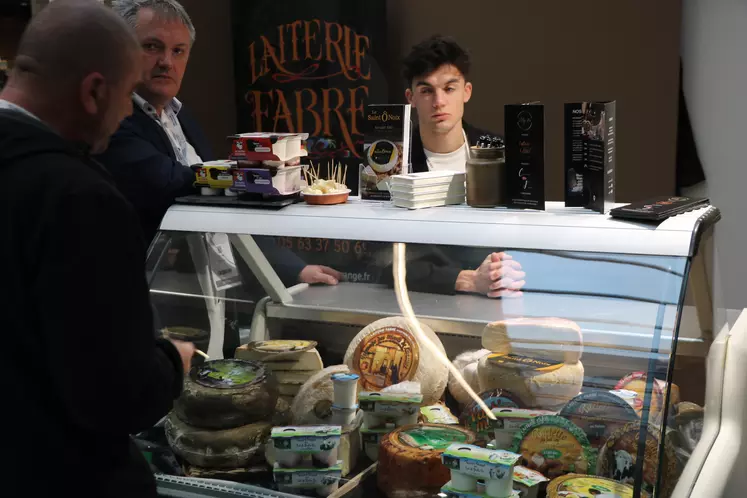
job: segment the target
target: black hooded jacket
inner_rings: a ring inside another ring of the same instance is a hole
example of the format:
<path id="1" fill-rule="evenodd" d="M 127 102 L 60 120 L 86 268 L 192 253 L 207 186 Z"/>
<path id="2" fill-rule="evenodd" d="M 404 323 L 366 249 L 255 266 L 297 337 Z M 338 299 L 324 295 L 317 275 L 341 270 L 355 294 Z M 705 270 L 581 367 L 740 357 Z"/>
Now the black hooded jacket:
<path id="1" fill-rule="evenodd" d="M 42 123 L 17 111 L 0 110 L 0 175 L 6 188 L 0 198 L 0 260 L 3 266 L 0 305 L 2 348 L 3 451 L 0 461 L 10 487 L 8 496 L 144 497 L 156 496 L 154 481 L 147 462 L 136 450 L 128 435 L 147 429 L 168 413 L 182 386 L 181 360 L 173 344 L 155 338 L 144 267 L 145 249 L 135 211 L 110 182 L 107 172 L 81 149 L 59 137 Z M 14 486 L 24 486 L 13 494 Z"/>

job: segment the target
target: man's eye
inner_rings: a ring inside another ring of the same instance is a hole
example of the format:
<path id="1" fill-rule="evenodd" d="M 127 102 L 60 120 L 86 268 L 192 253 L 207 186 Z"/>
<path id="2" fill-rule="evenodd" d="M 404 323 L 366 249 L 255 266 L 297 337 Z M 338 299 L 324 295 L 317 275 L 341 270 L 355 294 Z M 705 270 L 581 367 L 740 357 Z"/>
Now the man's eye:
<path id="1" fill-rule="evenodd" d="M 455 91 L 455 88 L 451 87 L 448 87 L 444 90 L 448 93 L 452 93 L 451 92 Z"/>
<path id="2" fill-rule="evenodd" d="M 173 53 L 175 54 L 173 55 L 183 55 L 185 52 L 185 50 L 181 48 L 176 48 L 178 49 L 174 49 Z"/>
<path id="3" fill-rule="evenodd" d="M 428 94 L 432 93 L 432 90 L 428 88 L 425 88 L 421 90 L 421 94 Z"/>
<path id="4" fill-rule="evenodd" d="M 147 43 L 143 45 L 143 49 L 150 52 L 157 50 L 157 46 L 153 43 Z"/>

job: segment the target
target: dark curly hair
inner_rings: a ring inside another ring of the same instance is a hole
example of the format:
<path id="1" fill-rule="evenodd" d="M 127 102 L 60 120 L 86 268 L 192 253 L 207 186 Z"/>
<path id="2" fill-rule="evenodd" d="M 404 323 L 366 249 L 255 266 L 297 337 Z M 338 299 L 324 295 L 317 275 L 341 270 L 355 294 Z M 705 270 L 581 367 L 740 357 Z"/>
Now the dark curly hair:
<path id="1" fill-rule="evenodd" d="M 411 51 L 403 61 L 403 69 L 402 74 L 409 88 L 414 79 L 431 73 L 443 65 L 447 64 L 455 66 L 466 79 L 470 68 L 470 56 L 467 50 L 461 47 L 453 38 L 439 35 L 435 35 L 412 47 Z"/>

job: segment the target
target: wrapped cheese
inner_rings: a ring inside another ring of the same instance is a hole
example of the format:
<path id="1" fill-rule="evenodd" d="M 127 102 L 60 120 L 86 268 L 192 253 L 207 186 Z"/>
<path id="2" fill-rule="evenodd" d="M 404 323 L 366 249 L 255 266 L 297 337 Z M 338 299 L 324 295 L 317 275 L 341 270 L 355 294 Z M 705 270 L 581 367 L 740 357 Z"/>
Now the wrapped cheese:
<path id="1" fill-rule="evenodd" d="M 518 396 L 526 407 L 557 411 L 580 392 L 583 383 L 584 369 L 581 361 L 575 364 L 559 362 L 543 358 L 522 356 L 511 353 L 494 353 L 480 358 L 478 365 L 478 377 L 481 391 L 500 389 L 509 391 Z"/>
<path id="2" fill-rule="evenodd" d="M 484 348 L 495 353 L 507 354 L 516 351 L 512 344 L 523 343 L 530 347 L 533 355 L 564 363 L 575 364 L 581 360 L 583 348 L 583 340 L 581 328 L 573 321 L 557 318 L 532 318 L 512 319 L 491 323 L 486 326 L 482 335 L 482 344 Z"/>
<path id="3" fill-rule="evenodd" d="M 492 352 L 486 349 L 475 351 L 468 351 L 459 355 L 454 359 L 453 363 L 469 386 L 476 392 L 480 392 L 479 385 L 479 381 L 477 372 L 479 359 Z M 458 381 L 453 374 L 450 373 L 448 387 L 449 391 L 461 406 L 467 405 L 473 401 L 465 389 Z"/>

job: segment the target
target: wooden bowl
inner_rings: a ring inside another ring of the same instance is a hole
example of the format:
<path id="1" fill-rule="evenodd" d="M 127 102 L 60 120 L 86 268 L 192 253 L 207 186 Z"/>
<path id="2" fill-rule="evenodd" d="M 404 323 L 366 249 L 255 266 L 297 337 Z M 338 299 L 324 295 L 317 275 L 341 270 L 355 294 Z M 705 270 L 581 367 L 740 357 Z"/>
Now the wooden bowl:
<path id="1" fill-rule="evenodd" d="M 320 194 L 301 194 L 307 204 L 316 205 L 329 205 L 342 204 L 347 201 L 351 191 L 349 189 L 340 193 Z"/>

